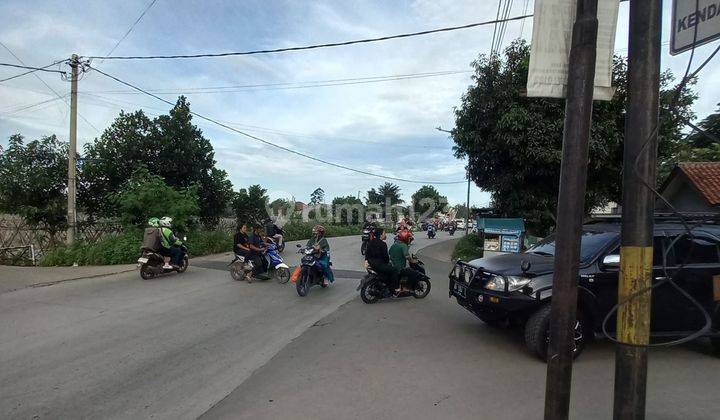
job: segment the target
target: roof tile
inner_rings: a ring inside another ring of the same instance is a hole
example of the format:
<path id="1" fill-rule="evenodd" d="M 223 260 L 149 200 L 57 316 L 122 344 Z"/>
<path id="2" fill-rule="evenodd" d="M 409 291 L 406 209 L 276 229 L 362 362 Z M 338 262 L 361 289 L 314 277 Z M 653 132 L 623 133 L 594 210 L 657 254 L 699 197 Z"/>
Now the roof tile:
<path id="1" fill-rule="evenodd" d="M 677 164 L 680 169 L 701 193 L 711 206 L 720 205 L 720 162 L 688 162 Z"/>

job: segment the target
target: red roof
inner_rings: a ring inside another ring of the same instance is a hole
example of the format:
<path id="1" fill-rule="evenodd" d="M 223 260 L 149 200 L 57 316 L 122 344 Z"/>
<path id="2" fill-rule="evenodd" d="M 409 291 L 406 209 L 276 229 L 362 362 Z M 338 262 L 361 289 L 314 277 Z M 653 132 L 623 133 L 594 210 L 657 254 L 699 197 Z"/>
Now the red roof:
<path id="1" fill-rule="evenodd" d="M 679 163 L 678 167 L 707 201 L 711 206 L 720 205 L 720 162 L 688 162 L 686 163 Z"/>

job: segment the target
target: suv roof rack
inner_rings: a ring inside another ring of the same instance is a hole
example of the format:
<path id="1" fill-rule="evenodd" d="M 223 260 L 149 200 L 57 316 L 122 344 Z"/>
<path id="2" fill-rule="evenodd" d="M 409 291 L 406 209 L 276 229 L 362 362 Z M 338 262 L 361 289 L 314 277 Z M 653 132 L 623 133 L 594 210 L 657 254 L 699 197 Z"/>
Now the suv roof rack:
<path id="1" fill-rule="evenodd" d="M 720 223 L 720 213 L 698 212 L 680 212 L 676 213 L 658 212 L 653 214 L 655 222 L 672 221 L 680 221 L 683 219 L 688 222 L 696 222 L 700 221 L 708 223 Z M 609 214 L 605 215 L 593 215 L 584 223 L 621 222 L 622 218 L 622 214 Z"/>

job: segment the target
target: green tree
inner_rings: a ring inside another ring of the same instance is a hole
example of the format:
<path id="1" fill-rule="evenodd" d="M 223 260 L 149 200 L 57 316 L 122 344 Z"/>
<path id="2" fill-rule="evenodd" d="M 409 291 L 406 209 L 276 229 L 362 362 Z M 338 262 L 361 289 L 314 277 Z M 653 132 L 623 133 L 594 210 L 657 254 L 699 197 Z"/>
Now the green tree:
<path id="1" fill-rule="evenodd" d="M 345 197 L 335 197 L 332 202 L 333 216 L 336 223 L 343 224 L 358 224 L 364 216 L 364 207 L 362 201 L 354 196 L 350 195 Z"/>
<path id="2" fill-rule="evenodd" d="M 192 186 L 183 190 L 177 190 L 171 187 L 159 176 L 150 174 L 147 169 L 141 168 L 133 173 L 132 177 L 124 184 L 120 191 L 112 195 L 110 201 L 115 206 L 124 225 L 139 227 L 145 226 L 150 217 L 159 217 L 168 216 L 172 218 L 174 230 L 185 231 L 194 225 L 194 219 L 199 216 L 200 211 L 198 203 L 197 186 Z"/>
<path id="3" fill-rule="evenodd" d="M 424 185 L 412 194 L 412 202 L 416 217 L 421 218 L 420 216 L 431 217 L 433 212 L 442 211 L 447 207 L 447 198 L 441 195 L 433 185 Z"/>
<path id="4" fill-rule="evenodd" d="M 238 224 L 245 223 L 252 225 L 260 225 L 268 216 L 266 208 L 270 198 L 266 195 L 267 190 L 258 185 L 251 185 L 246 189 L 242 189 L 236 194 L 233 200 L 233 208 L 235 212 Z"/>
<path id="5" fill-rule="evenodd" d="M 526 85 L 529 60 L 529 46 L 523 41 L 515 41 L 505 50 L 504 57 L 481 55 L 472 65 L 475 71 L 474 82 L 463 96 L 461 106 L 455 110 L 455 127 L 452 132 L 456 158 L 467 158 L 472 180 L 481 188 L 491 193 L 492 199 L 498 213 L 526 219 L 531 230 L 542 235 L 554 222 L 558 190 L 564 116 L 564 101 L 559 99 L 529 98 L 522 95 Z M 587 210 L 612 201 L 620 201 L 622 154 L 627 97 L 626 90 L 627 65 L 623 59 L 616 57 L 613 67 L 613 85 L 618 88 L 612 101 L 596 101 L 593 108 L 586 202 Z M 691 106 L 696 97 L 687 86 L 681 94 L 672 112 L 665 112 L 660 127 L 659 161 L 666 166 L 682 141 L 682 118 L 692 118 Z M 671 72 L 665 71 L 661 79 L 661 103 L 667 109 L 673 95 Z"/>
<path id="6" fill-rule="evenodd" d="M 377 188 L 377 192 L 373 187 L 368 192 L 367 204 L 375 204 L 384 205 L 387 198 L 389 198 L 391 204 L 400 204 L 404 202 L 400 197 L 400 187 L 392 183 L 387 182 Z"/>
<path id="7" fill-rule="evenodd" d="M 708 116 L 699 123 L 698 127 L 705 132 L 703 133 L 696 131 L 686 139 L 687 140 L 683 146 L 683 150 L 679 157 L 675 163 L 682 161 L 720 161 L 720 141 L 716 140 L 720 137 L 720 107 L 714 113 Z"/>
<path id="8" fill-rule="evenodd" d="M 106 198 L 108 194 L 118 191 L 129 175 L 141 166 L 146 167 L 150 174 L 161 176 L 168 185 L 177 189 L 185 189 L 197 184 L 200 203 L 200 216 L 208 225 L 216 223 L 232 197 L 232 186 L 225 171 L 215 168 L 214 152 L 211 143 L 192 122 L 189 103 L 182 95 L 168 114 L 151 120 L 141 111 L 130 113 L 121 112 L 109 128 L 104 131 L 100 138 L 86 146 L 81 182 L 80 202 L 90 214 L 105 216 L 116 215 L 116 210 Z"/>
<path id="9" fill-rule="evenodd" d="M 318 187 L 311 194 L 310 199 L 310 203 L 311 205 L 315 205 L 320 204 L 324 202 L 324 191 L 322 188 Z"/>
<path id="10" fill-rule="evenodd" d="M 53 235 L 66 227 L 68 151 L 67 144 L 59 141 L 53 134 L 25 144 L 22 136 L 17 134 L 10 137 L 7 150 L 0 154 L 0 211 L 7 213 L 20 215 L 27 223 L 33 225 L 42 224 Z"/>

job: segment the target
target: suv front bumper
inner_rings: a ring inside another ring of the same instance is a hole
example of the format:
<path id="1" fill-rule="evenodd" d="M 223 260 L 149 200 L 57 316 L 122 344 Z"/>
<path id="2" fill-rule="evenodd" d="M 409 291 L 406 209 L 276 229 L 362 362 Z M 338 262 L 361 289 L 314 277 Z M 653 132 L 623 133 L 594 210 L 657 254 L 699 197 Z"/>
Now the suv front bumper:
<path id="1" fill-rule="evenodd" d="M 458 303 L 463 307 L 481 319 L 489 321 L 500 320 L 529 312 L 538 306 L 538 300 L 519 292 L 498 292 L 472 287 L 450 276 L 449 281 L 449 293 L 450 297 L 455 297 Z"/>

